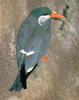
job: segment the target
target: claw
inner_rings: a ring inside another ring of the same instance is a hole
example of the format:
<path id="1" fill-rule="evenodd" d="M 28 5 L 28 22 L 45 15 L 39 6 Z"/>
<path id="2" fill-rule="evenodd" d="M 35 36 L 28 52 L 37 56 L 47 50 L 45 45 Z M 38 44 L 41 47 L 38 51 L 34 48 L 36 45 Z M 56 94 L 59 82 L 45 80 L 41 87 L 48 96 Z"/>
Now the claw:
<path id="1" fill-rule="evenodd" d="M 44 55 L 41 60 L 46 63 L 48 63 L 49 60 L 48 55 Z"/>

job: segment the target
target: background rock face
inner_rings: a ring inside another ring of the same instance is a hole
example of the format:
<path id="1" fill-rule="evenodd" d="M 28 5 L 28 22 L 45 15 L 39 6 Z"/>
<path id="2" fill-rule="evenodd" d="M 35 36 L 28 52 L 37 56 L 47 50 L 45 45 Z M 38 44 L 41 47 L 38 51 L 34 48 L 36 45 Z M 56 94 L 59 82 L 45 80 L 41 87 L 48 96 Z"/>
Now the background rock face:
<path id="1" fill-rule="evenodd" d="M 79 27 L 79 0 L 37 0 L 0 0 L 0 100 L 79 100 Z M 59 12 L 64 14 L 67 18 L 67 20 L 65 23 L 58 21 L 54 21 L 52 31 L 52 38 L 50 44 L 50 46 L 48 52 L 49 58 L 49 62 L 46 64 L 42 62 L 35 70 L 30 76 L 28 80 L 28 89 L 26 90 L 22 90 L 21 92 L 17 93 L 12 92 L 12 93 L 8 91 L 8 89 L 14 80 L 16 76 L 17 71 L 16 54 L 15 43 L 16 45 L 16 38 L 18 31 L 18 29 L 20 25 L 25 18 L 31 11 L 33 9 L 40 6 L 47 6 L 55 10 L 55 9 Z"/>

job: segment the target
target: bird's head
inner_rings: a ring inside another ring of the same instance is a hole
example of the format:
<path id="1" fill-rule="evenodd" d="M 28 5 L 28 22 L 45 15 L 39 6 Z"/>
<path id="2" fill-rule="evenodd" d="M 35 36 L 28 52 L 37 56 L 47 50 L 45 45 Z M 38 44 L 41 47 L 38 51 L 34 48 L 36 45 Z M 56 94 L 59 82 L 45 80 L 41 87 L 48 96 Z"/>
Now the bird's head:
<path id="1" fill-rule="evenodd" d="M 47 7 L 40 7 L 32 11 L 32 15 L 38 19 L 38 23 L 43 26 L 46 24 L 44 23 L 46 23 L 53 19 L 65 19 L 65 17 L 63 15 L 59 14 L 56 12 L 51 10 Z"/>

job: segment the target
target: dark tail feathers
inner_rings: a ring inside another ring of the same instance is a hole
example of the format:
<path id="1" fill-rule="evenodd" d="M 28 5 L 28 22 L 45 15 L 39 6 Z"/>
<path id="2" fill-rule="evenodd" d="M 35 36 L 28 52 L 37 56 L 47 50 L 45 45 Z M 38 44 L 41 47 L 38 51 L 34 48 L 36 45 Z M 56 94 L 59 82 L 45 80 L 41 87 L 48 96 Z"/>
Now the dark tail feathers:
<path id="1" fill-rule="evenodd" d="M 19 91 L 23 88 L 26 89 L 27 88 L 26 81 L 26 77 L 25 68 L 25 64 L 23 63 L 21 67 L 22 67 L 20 71 L 20 74 L 17 76 L 15 81 L 9 90 L 10 91 L 14 91 L 12 90 Z"/>
<path id="2" fill-rule="evenodd" d="M 16 91 L 20 91 L 22 88 L 21 78 L 20 75 L 17 75 L 16 79 L 13 84 L 10 88 L 9 91 L 14 91 L 12 90 Z"/>
<path id="3" fill-rule="evenodd" d="M 20 70 L 20 74 L 18 75 L 17 76 L 15 81 L 9 90 L 10 91 L 14 91 L 12 90 L 16 91 L 20 91 L 22 88 L 26 89 L 27 87 L 26 81 L 29 76 L 34 69 L 35 69 L 38 64 L 36 64 L 31 72 L 27 73 L 25 73 L 25 66 L 26 65 L 22 64 L 22 69 Z"/>

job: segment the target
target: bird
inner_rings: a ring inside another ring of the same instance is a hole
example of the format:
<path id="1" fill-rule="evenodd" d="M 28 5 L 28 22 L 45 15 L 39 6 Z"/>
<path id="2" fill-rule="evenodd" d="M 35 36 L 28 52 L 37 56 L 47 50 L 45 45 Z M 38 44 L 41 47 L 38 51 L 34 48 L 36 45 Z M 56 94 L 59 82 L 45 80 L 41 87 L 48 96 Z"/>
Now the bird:
<path id="1" fill-rule="evenodd" d="M 26 82 L 29 76 L 32 72 L 38 65 L 41 60 L 42 59 L 46 61 L 47 61 L 47 50 L 49 46 L 49 44 L 51 37 L 51 35 L 52 31 L 51 33 L 52 27 L 51 28 L 52 21 L 50 20 L 61 19 L 65 19 L 65 17 L 63 15 L 59 14 L 56 12 L 51 10 L 50 8 L 46 7 L 40 7 L 33 9 L 31 12 L 25 19 L 20 26 L 19 30 L 18 31 L 17 39 L 16 44 L 16 54 L 18 69 L 17 76 L 14 82 L 9 89 L 9 91 L 20 91 L 22 89 L 27 89 L 27 82 Z"/>

